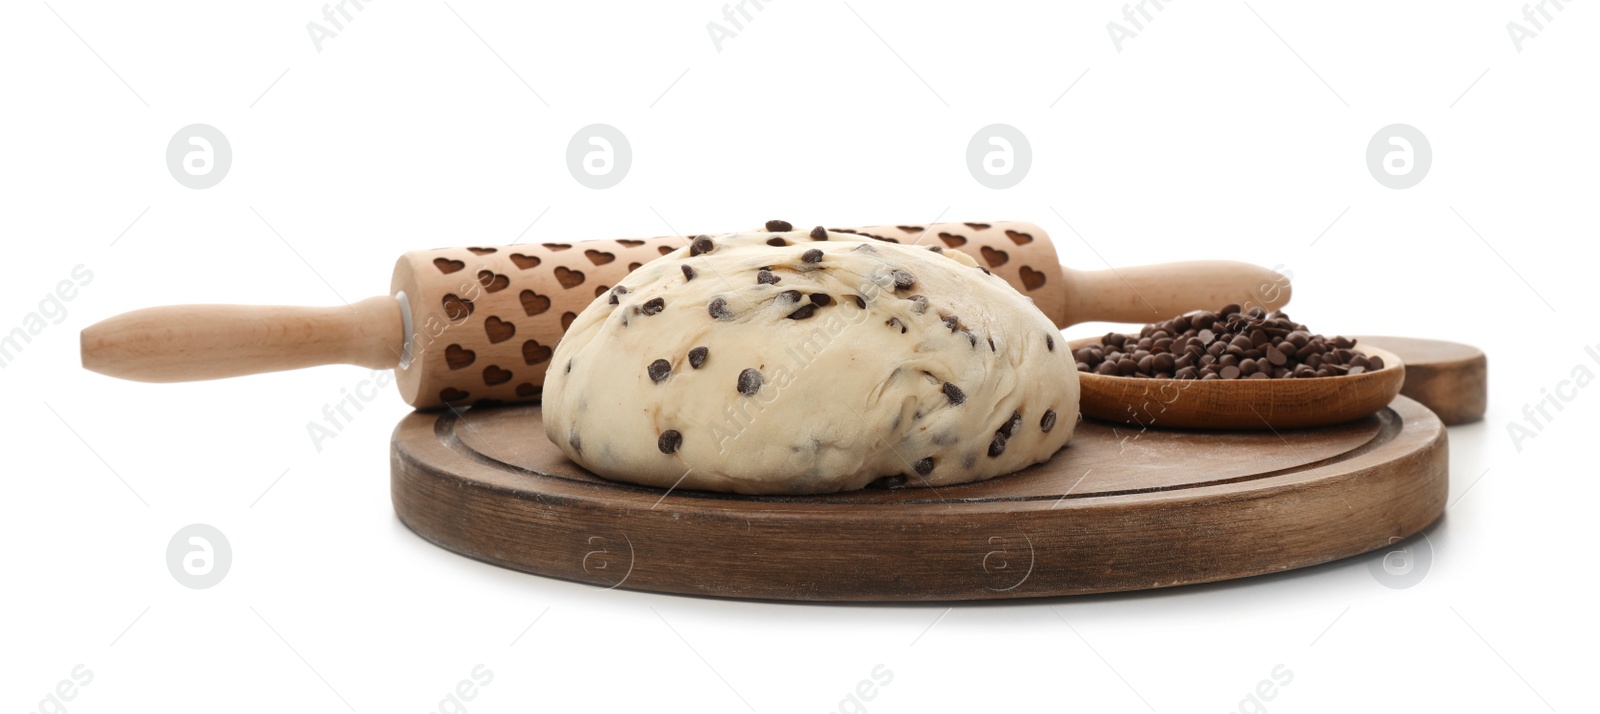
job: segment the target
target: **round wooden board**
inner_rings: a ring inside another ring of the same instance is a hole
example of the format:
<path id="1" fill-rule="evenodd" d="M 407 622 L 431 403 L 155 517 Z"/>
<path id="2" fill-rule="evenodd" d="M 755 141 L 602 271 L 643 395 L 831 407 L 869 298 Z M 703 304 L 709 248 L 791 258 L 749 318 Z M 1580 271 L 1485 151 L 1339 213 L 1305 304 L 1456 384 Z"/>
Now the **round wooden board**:
<path id="1" fill-rule="evenodd" d="M 1085 419 L 1070 445 L 1046 463 L 986 482 L 952 487 L 862 491 L 824 496 L 760 497 L 638 487 L 598 479 L 564 457 L 545 437 L 537 405 L 411 413 L 396 427 L 392 443 L 392 497 L 399 518 L 434 544 L 491 564 L 600 586 L 723 597 L 816 601 L 933 601 L 1033 597 L 1147 589 L 1238 578 L 1313 565 L 1374 550 L 1422 530 L 1442 514 L 1448 494 L 1446 432 L 1433 412 L 1401 396 L 1376 415 L 1342 426 L 1283 432 L 1143 431 Z"/>
<path id="2" fill-rule="evenodd" d="M 1486 412 L 1487 400 L 1487 356 L 1476 347 L 1448 341 L 1392 336 L 1356 336 L 1358 344 L 1378 347 L 1396 354 L 1405 365 L 1405 379 L 1400 393 L 1421 403 L 1436 414 L 1444 424 L 1451 426 L 1480 421 Z"/>

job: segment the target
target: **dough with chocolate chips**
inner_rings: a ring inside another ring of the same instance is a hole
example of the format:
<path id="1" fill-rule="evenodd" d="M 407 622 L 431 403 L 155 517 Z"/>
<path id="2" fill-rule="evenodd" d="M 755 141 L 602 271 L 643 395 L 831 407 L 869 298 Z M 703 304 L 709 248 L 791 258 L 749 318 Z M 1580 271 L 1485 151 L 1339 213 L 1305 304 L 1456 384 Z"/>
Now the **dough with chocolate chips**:
<path id="1" fill-rule="evenodd" d="M 685 247 L 643 266 L 582 311 L 558 345 L 542 393 L 546 434 L 567 456 L 602 477 L 636 484 L 754 494 L 815 494 L 879 486 L 940 486 L 989 479 L 1048 459 L 1069 441 L 1078 417 L 1078 377 L 1073 358 L 1051 321 L 1025 297 L 961 253 L 773 222 L 765 232 L 693 237 Z"/>

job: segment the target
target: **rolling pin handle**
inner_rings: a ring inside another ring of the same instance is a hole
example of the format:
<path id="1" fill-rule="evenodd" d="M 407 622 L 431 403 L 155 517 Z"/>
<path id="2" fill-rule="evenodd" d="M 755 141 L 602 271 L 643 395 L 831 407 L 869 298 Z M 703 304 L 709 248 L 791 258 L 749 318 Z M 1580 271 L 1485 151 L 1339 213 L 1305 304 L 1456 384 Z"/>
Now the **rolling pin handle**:
<path id="1" fill-rule="evenodd" d="M 400 296 L 381 296 L 338 307 L 195 305 L 148 308 L 121 314 L 85 328 L 80 335 L 81 361 L 86 369 L 117 378 L 149 382 L 198 381 L 332 364 L 352 364 L 377 369 L 391 369 L 400 365 L 409 348 L 404 325 L 410 317 Z"/>

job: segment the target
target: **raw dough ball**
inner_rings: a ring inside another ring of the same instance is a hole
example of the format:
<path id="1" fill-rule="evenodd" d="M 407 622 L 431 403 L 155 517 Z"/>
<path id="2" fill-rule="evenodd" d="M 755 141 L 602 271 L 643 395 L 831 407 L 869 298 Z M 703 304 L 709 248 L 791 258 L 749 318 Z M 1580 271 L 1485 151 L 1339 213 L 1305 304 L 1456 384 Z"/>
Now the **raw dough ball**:
<path id="1" fill-rule="evenodd" d="M 707 236 L 642 267 L 582 311 L 556 348 L 542 394 L 546 435 L 573 460 L 605 478 L 646 485 L 758 494 L 808 494 L 858 489 L 882 478 L 880 485 L 937 486 L 989 479 L 1047 459 L 1069 441 L 1077 420 L 1079 391 L 1076 364 L 1055 326 L 1024 296 L 959 252 L 878 241 L 820 229 Z"/>

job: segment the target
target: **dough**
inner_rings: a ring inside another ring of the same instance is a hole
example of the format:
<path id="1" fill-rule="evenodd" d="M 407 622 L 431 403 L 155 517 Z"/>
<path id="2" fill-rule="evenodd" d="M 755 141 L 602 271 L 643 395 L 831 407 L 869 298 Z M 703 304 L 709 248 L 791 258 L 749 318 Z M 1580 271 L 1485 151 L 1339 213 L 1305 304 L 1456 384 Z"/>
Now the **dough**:
<path id="1" fill-rule="evenodd" d="M 1069 440 L 1078 419 L 1078 377 L 1073 358 L 1055 326 L 1029 299 L 961 253 L 936 247 L 904 245 L 821 229 L 696 236 L 689 245 L 641 267 L 582 311 L 556 348 L 542 394 L 546 435 L 573 460 L 604 478 L 645 485 L 757 494 L 811 494 L 880 486 L 940 486 L 989 479 L 1048 459 Z"/>

